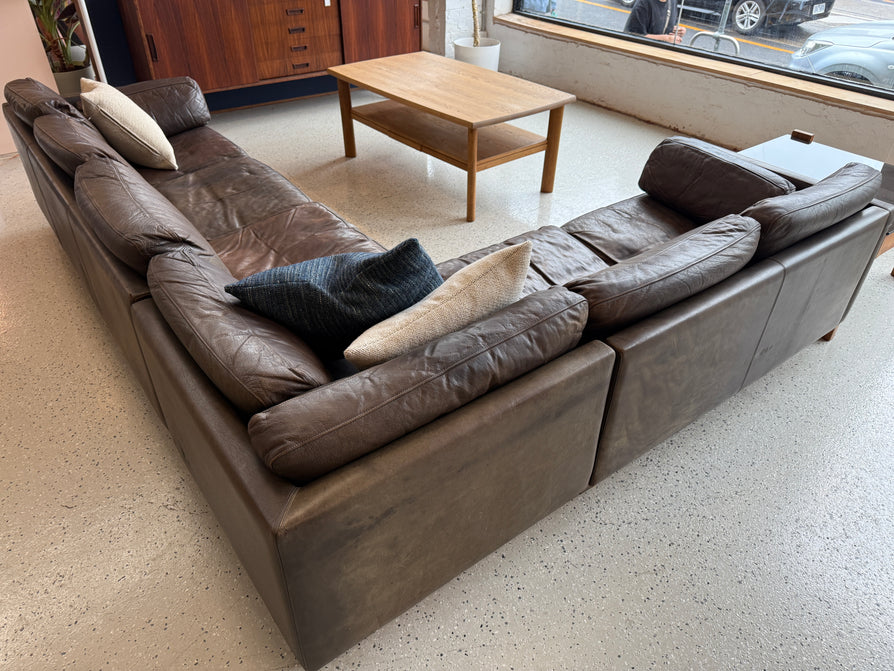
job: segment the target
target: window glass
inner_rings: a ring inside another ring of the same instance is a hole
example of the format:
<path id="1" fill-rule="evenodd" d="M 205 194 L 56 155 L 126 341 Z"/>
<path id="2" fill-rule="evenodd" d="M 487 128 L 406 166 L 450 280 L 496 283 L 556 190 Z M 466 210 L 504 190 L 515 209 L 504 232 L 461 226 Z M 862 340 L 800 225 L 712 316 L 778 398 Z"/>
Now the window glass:
<path id="1" fill-rule="evenodd" d="M 894 91 L 894 0 L 515 0 L 516 11 L 598 30 L 640 35 L 698 53 L 738 58 L 771 67 L 819 76 L 826 81 L 856 85 L 887 97 Z"/>

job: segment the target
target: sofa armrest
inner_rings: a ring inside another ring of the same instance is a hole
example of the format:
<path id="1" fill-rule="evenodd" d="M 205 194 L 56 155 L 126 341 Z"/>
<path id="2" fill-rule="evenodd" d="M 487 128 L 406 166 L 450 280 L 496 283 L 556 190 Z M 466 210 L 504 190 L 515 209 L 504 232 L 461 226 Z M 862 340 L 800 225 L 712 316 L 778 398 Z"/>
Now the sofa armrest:
<path id="1" fill-rule="evenodd" d="M 196 82 L 187 76 L 140 82 L 120 87 L 121 91 L 134 101 L 156 121 L 167 137 L 190 129 L 205 125 L 210 121 L 210 113 L 201 90 Z"/>
<path id="2" fill-rule="evenodd" d="M 557 357 L 574 347 L 581 337 L 587 314 L 587 301 L 561 287 L 528 295 L 510 306 L 466 328 L 447 335 L 416 350 L 327 385 L 312 390 L 255 415 L 248 425 L 253 448 L 274 472 L 298 483 L 305 483 L 365 455 Z"/>

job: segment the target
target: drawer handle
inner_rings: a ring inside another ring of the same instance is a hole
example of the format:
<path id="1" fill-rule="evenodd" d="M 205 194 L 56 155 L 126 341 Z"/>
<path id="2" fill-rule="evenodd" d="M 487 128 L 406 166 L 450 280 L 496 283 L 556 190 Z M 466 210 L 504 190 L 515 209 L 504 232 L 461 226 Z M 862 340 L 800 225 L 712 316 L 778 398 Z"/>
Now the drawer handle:
<path id="1" fill-rule="evenodd" d="M 309 61 L 304 63 L 297 63 L 299 64 L 293 63 L 291 68 L 295 69 L 299 69 L 308 68 L 310 64 L 309 65 Z"/>
<path id="2" fill-rule="evenodd" d="M 288 29 L 288 33 L 291 34 L 295 34 L 304 33 L 306 29 L 305 27 L 293 27 Z"/>
<path id="3" fill-rule="evenodd" d="M 302 8 L 295 8 L 293 9 L 286 9 L 285 12 L 287 16 L 293 16 L 300 15 L 304 14 L 305 10 Z"/>
<path id="4" fill-rule="evenodd" d="M 298 45 L 294 46 L 291 46 L 290 49 L 293 52 L 298 52 L 307 50 L 308 46 L 306 45 Z"/>
<path id="5" fill-rule="evenodd" d="M 150 54 L 151 62 L 158 63 L 158 56 L 157 49 L 153 35 L 149 33 L 146 33 L 147 44 Z"/>

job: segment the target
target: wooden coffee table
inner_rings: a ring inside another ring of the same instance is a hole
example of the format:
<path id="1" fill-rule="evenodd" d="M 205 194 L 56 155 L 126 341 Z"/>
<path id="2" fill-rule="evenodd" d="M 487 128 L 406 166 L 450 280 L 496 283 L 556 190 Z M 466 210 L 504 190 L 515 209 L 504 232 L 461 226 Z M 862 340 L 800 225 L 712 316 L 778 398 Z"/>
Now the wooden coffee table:
<path id="1" fill-rule="evenodd" d="M 328 72 L 337 78 L 346 157 L 356 157 L 353 120 L 357 120 L 411 147 L 467 171 L 467 221 L 475 221 L 476 172 L 545 150 L 541 189 L 545 193 L 552 193 L 564 107 L 577 99 L 573 95 L 504 74 L 426 52 L 418 52 L 329 67 Z M 506 121 L 548 111 L 550 115 L 546 137 L 509 125 Z M 351 102 L 351 84 L 376 93 L 389 100 L 354 107 Z"/>

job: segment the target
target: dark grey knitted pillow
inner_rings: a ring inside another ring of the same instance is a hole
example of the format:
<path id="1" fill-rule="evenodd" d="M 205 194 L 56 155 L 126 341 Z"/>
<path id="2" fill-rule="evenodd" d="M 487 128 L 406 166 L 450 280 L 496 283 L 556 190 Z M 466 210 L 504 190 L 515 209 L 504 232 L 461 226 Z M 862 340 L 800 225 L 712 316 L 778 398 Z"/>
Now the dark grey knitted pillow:
<path id="1" fill-rule="evenodd" d="M 416 239 L 408 239 L 385 253 L 356 252 L 319 258 L 292 265 L 265 270 L 226 286 L 225 290 L 259 313 L 288 327 L 303 338 L 325 357 L 341 358 L 343 351 L 354 339 L 371 326 L 416 303 L 440 285 L 443 281 L 430 258 Z"/>

